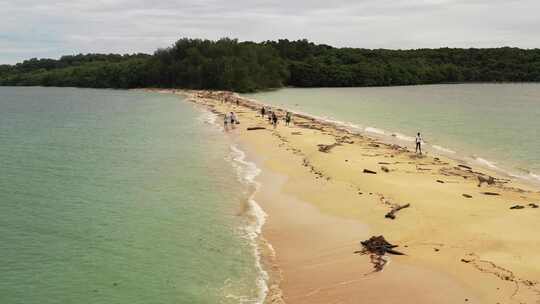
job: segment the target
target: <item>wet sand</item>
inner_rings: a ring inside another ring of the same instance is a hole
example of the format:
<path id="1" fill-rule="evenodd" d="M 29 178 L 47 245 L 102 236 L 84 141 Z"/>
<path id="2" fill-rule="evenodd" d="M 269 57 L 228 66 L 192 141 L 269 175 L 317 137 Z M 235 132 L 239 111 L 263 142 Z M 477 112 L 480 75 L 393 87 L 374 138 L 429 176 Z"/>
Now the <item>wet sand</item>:
<path id="1" fill-rule="evenodd" d="M 216 113 L 236 112 L 241 123 L 230 135 L 263 170 L 259 180 L 263 185 L 255 198 L 269 216 L 262 235 L 274 248 L 275 254 L 266 254 L 267 268 L 272 275 L 271 291 L 267 303 L 540 303 L 540 207 L 540 193 L 533 187 L 482 168 L 471 167 L 441 156 L 429 155 L 420 157 L 403 147 L 387 144 L 361 134 L 355 134 L 334 125 L 307 117 L 294 117 L 292 126 L 286 127 L 282 120 L 275 130 L 259 113 L 260 104 L 225 92 L 190 91 L 177 93 L 187 94 L 190 100 Z M 375 235 L 382 235 L 407 255 L 390 257 L 390 261 L 381 272 L 374 272 L 369 256 L 353 253 L 361 248 L 359 242 Z M 395 213 L 395 220 L 384 217 L 393 207 L 411 205 Z M 479 175 L 481 179 L 492 180 L 478 187 Z M 265 129 L 247 131 L 247 127 L 261 127 Z M 284 111 L 278 111 L 280 117 L 284 117 Z"/>

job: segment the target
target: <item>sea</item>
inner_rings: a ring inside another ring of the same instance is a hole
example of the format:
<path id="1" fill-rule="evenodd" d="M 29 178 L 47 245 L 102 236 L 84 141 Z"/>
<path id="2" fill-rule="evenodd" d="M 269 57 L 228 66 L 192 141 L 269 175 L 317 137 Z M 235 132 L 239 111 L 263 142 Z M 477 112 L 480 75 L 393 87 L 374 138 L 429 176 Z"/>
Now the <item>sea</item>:
<path id="1" fill-rule="evenodd" d="M 267 291 L 267 276 L 261 266 L 257 238 L 265 216 L 252 197 L 258 187 L 255 178 L 259 171 L 255 165 L 247 160 L 243 151 L 232 143 L 215 124 L 216 116 L 183 100 L 181 96 L 135 91 L 103 90 L 67 88 L 30 88 L 0 87 L 0 303 L 20 304 L 77 303 L 129 304 L 167 303 L 262 303 Z"/>
<path id="2" fill-rule="evenodd" d="M 452 84 L 386 87 L 340 88 L 285 88 L 279 90 L 243 95 L 270 105 L 287 108 L 297 113 L 306 114 L 332 122 L 356 132 L 379 138 L 386 141 L 412 147 L 416 134 L 420 132 L 425 142 L 424 148 L 429 153 L 447 156 L 461 160 L 470 164 L 484 167 L 540 185 L 540 83 L 495 84 Z"/>
<path id="3" fill-rule="evenodd" d="M 85 303 L 107 304 L 180 303 L 263 303 L 268 291 L 268 276 L 261 265 L 258 237 L 265 220 L 264 212 L 253 198 L 259 186 L 256 179 L 260 171 L 222 130 L 217 116 L 175 95 L 136 91 L 25 87 L 0 87 L 0 303 L 20 304 Z M 530 180 L 540 181 L 540 84 L 458 84 L 398 87 L 286 89 L 243 95 L 262 102 L 328 120 L 357 132 L 412 146 L 415 133 L 422 132 L 428 153 L 444 154 Z"/>

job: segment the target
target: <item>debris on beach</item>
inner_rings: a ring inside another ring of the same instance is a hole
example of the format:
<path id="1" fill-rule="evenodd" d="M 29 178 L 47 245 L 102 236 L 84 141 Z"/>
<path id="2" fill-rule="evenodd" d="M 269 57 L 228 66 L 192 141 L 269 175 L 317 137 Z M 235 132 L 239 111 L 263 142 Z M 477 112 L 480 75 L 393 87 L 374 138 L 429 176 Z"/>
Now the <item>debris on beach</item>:
<path id="1" fill-rule="evenodd" d="M 468 198 L 472 198 L 472 196 L 468 194 L 462 194 L 463 197 Z"/>
<path id="2" fill-rule="evenodd" d="M 257 130 L 263 130 L 267 128 L 264 127 L 248 127 L 247 129 L 248 131 Z"/>
<path id="3" fill-rule="evenodd" d="M 410 207 L 410 204 L 406 204 L 404 205 L 399 205 L 395 206 L 392 210 L 385 215 L 385 218 L 388 218 L 394 220 L 396 217 L 395 213 L 403 209 Z"/>
<path id="4" fill-rule="evenodd" d="M 482 194 L 492 196 L 497 196 L 501 195 L 499 193 L 491 192 L 482 192 Z"/>
<path id="5" fill-rule="evenodd" d="M 328 153 L 335 147 L 341 145 L 340 143 L 335 143 L 330 145 L 320 144 L 318 145 L 318 149 L 319 151 L 324 153 Z"/>
<path id="6" fill-rule="evenodd" d="M 522 205 L 517 204 L 512 206 L 511 205 L 510 209 L 523 209 L 527 207 Z M 528 207 L 533 208 L 538 208 L 540 207 L 536 204 L 534 203 L 531 203 L 527 204 Z"/>
<path id="7" fill-rule="evenodd" d="M 440 180 L 436 180 L 436 182 L 441 183 L 446 183 L 444 181 Z"/>
<path id="8" fill-rule="evenodd" d="M 377 174 L 377 172 L 367 169 L 365 169 L 364 168 L 363 173 L 372 174 Z"/>
<path id="9" fill-rule="evenodd" d="M 382 171 L 387 173 L 391 171 L 387 168 L 389 167 L 383 166 L 381 166 L 381 169 Z"/>
<path id="10" fill-rule="evenodd" d="M 374 272 L 378 272 L 382 270 L 387 262 L 385 258 L 386 254 L 401 255 L 405 254 L 394 249 L 399 246 L 390 243 L 382 236 L 372 236 L 370 239 L 360 242 L 363 250 L 355 251 L 355 253 L 364 255 L 369 253 L 371 262 L 374 266 Z"/>
<path id="11" fill-rule="evenodd" d="M 477 176 L 478 182 L 478 187 L 481 187 L 482 184 L 485 183 L 489 185 L 491 185 L 495 184 L 495 178 L 491 176 L 487 176 L 487 177 L 480 175 Z"/>

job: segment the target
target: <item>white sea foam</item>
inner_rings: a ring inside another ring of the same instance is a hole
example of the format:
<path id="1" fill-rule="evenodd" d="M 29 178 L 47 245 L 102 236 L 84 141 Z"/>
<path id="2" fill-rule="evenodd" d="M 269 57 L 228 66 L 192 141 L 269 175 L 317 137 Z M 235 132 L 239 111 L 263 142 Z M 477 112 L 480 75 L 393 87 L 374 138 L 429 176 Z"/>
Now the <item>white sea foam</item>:
<path id="1" fill-rule="evenodd" d="M 367 132 L 377 134 L 384 135 L 386 134 L 384 130 L 379 129 L 372 127 L 366 127 L 365 130 Z"/>
<path id="2" fill-rule="evenodd" d="M 500 168 L 496 166 L 496 163 L 479 157 L 475 157 L 474 160 L 476 162 L 480 164 L 488 167 L 492 169 L 495 169 L 500 170 Z"/>
<path id="3" fill-rule="evenodd" d="M 233 164 L 237 170 L 238 177 L 241 182 L 249 186 L 253 186 L 255 189 L 251 194 L 248 200 L 248 216 L 252 219 L 247 226 L 242 228 L 242 232 L 249 241 L 255 257 L 255 266 L 259 275 L 257 279 L 258 294 L 256 299 L 251 299 L 241 298 L 239 303 L 252 303 L 263 304 L 269 291 L 268 284 L 269 276 L 262 266 L 261 255 L 258 245 L 259 238 L 266 220 L 267 215 L 254 199 L 255 194 L 261 185 L 255 179 L 261 172 L 254 162 L 246 161 L 246 157 L 245 152 L 241 150 L 235 145 L 230 146 Z"/>
<path id="4" fill-rule="evenodd" d="M 540 175 L 536 174 L 531 172 L 532 173 L 529 173 L 530 178 L 535 181 L 538 182 L 540 182 Z"/>
<path id="5" fill-rule="evenodd" d="M 525 174 L 515 173 L 509 173 L 510 176 L 521 179 L 533 182 L 534 184 L 540 183 L 540 175 L 528 171 L 527 170 Z M 521 171 L 523 171 L 522 169 Z"/>
<path id="6" fill-rule="evenodd" d="M 198 120 L 206 124 L 208 124 L 217 127 L 220 131 L 224 130 L 222 125 L 218 123 L 218 115 L 201 107 L 202 108 L 198 108 L 201 110 L 201 114 L 198 118 Z"/>
<path id="7" fill-rule="evenodd" d="M 437 145 L 432 145 L 433 148 L 437 150 L 442 152 L 451 154 L 455 154 L 456 152 L 448 148 Z"/>
<path id="8" fill-rule="evenodd" d="M 410 142 L 414 142 L 416 138 L 412 137 L 399 133 L 395 132 L 397 133 L 394 133 L 396 138 L 404 141 Z"/>

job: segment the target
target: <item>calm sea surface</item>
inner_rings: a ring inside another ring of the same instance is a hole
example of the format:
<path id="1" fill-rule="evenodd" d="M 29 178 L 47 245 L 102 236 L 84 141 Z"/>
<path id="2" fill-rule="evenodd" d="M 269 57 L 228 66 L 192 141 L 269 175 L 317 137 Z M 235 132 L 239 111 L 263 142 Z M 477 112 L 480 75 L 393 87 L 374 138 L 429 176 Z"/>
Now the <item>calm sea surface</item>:
<path id="1" fill-rule="evenodd" d="M 380 136 L 385 136 L 411 143 L 417 131 L 421 132 L 427 143 L 426 148 L 434 152 L 452 155 L 494 168 L 498 168 L 531 180 L 540 181 L 540 84 L 461 84 L 457 85 L 439 85 L 365 88 L 324 88 L 310 89 L 290 88 L 274 91 L 245 95 L 269 104 L 281 106 L 297 111 L 341 122 L 354 129 Z"/>
<path id="2" fill-rule="evenodd" d="M 208 123 L 212 116 L 196 109 L 176 96 L 127 91 L 45 88 L 0 88 L 0 303 L 254 303 L 261 297 L 260 274 L 249 234 L 247 217 L 238 215 L 249 193 L 249 187 L 238 177 L 248 169 L 233 160 L 241 158 L 216 127 Z"/>

